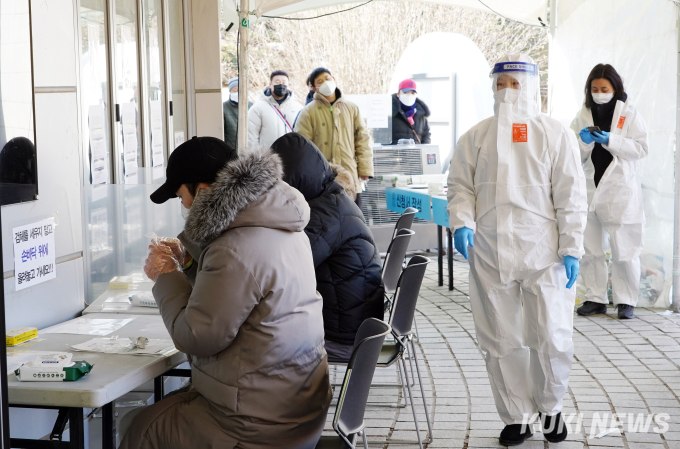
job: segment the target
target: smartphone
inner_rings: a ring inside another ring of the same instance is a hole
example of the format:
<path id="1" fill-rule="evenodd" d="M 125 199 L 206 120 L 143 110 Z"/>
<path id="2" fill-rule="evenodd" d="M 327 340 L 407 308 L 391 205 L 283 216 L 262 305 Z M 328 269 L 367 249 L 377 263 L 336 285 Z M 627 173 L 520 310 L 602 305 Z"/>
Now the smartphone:
<path id="1" fill-rule="evenodd" d="M 587 128 L 590 133 L 597 132 L 601 132 L 601 128 L 600 130 L 599 126 L 592 126 Z"/>

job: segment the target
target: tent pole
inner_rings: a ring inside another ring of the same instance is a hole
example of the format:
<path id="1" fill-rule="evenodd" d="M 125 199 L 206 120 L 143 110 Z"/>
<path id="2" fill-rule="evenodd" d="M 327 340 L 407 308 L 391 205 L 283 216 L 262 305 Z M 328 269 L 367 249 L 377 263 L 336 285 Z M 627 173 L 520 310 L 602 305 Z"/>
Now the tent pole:
<path id="1" fill-rule="evenodd" d="M 553 62 L 554 55 L 553 48 L 556 36 L 557 18 L 557 0 L 550 0 L 549 7 L 550 20 L 549 27 L 549 56 L 548 79 L 547 102 L 547 113 L 552 116 L 552 107 L 553 87 L 554 81 L 551 76 L 551 71 L 555 69 Z"/>
<path id="2" fill-rule="evenodd" d="M 673 277 L 672 286 L 673 286 L 672 301 L 672 309 L 677 312 L 680 312 L 680 30 L 678 30 L 678 41 L 676 50 L 677 54 L 676 107 L 676 138 L 675 161 L 675 185 L 674 208 L 674 222 L 673 269 L 672 273 Z M 678 20 L 680 20 L 680 7 L 678 7 Z"/>
<path id="3" fill-rule="evenodd" d="M 239 80 L 238 89 L 239 99 L 238 106 L 237 149 L 239 154 L 244 154 L 247 149 L 248 123 L 248 82 L 247 59 L 247 54 L 249 31 L 248 13 L 249 5 L 249 0 L 240 0 L 239 13 L 239 31 L 238 76 Z"/>

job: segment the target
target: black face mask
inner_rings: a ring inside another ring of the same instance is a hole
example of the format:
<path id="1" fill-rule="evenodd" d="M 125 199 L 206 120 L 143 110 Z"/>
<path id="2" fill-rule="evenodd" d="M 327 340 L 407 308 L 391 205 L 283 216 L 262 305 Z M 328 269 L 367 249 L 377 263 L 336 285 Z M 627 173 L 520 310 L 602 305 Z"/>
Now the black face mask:
<path id="1" fill-rule="evenodd" d="M 288 90 L 287 85 L 283 84 L 273 85 L 273 91 L 275 95 L 280 97 L 285 96 L 288 92 Z"/>

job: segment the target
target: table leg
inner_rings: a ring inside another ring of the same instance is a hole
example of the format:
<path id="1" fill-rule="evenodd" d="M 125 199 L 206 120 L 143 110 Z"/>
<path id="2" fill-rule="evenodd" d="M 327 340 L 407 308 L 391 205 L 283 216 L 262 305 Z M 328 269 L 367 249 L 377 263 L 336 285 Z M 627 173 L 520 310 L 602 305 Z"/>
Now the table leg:
<path id="1" fill-rule="evenodd" d="M 443 245 L 442 230 L 442 226 L 437 225 L 438 247 L 438 286 L 443 286 Z"/>
<path id="2" fill-rule="evenodd" d="M 102 449 L 116 449 L 116 427 L 114 403 L 112 402 L 102 406 Z"/>
<path id="3" fill-rule="evenodd" d="M 160 402 L 163 398 L 164 394 L 163 375 L 159 376 L 154 379 L 154 403 Z"/>
<path id="4" fill-rule="evenodd" d="M 448 265 L 449 287 L 449 291 L 453 291 L 453 285 L 454 281 L 453 274 L 453 254 L 452 247 L 453 249 L 452 235 L 451 230 L 447 227 L 447 242 L 448 248 L 447 252 L 448 260 Z"/>
<path id="5" fill-rule="evenodd" d="M 85 449 L 84 434 L 85 431 L 84 426 L 84 417 L 83 408 L 69 408 L 69 445 L 70 449 Z"/>

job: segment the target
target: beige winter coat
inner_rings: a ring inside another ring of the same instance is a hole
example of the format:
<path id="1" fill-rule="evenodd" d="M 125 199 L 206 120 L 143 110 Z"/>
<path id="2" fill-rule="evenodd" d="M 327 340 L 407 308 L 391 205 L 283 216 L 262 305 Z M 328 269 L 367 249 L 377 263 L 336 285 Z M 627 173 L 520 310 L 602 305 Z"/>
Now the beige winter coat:
<path id="1" fill-rule="evenodd" d="M 303 135 L 312 141 L 324 155 L 329 162 L 341 165 L 352 173 L 358 192 L 362 191 L 359 177 L 363 176 L 372 177 L 374 173 L 372 149 L 370 147 L 370 138 L 360 114 L 358 106 L 344 99 L 340 90 L 336 90 L 337 101 L 332 106 L 323 95 L 316 93 L 312 102 L 302 109 L 295 125 L 295 131 Z"/>
<path id="2" fill-rule="evenodd" d="M 182 237 L 203 250 L 189 249 L 195 259 L 195 277 L 178 272 L 164 274 L 159 277 L 153 290 L 160 312 L 177 348 L 190 356 L 193 387 L 191 391 L 170 397 L 150 407 L 138 416 L 122 444 L 121 448 L 313 448 L 323 429 L 331 397 L 325 349 L 321 298 L 317 292 L 311 248 L 304 230 L 311 214 L 302 194 L 281 181 L 282 171 L 279 157 L 268 152 L 248 156 L 229 163 L 209 190 L 198 195 L 193 204 Z"/>

